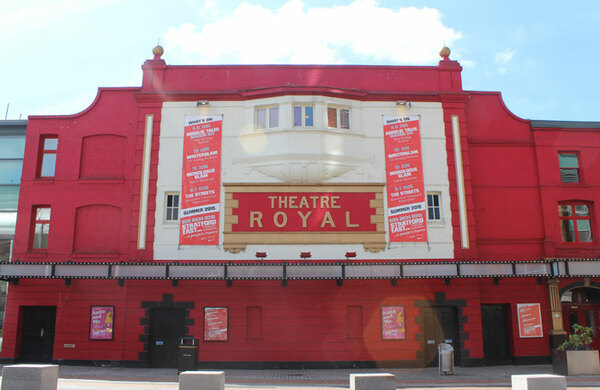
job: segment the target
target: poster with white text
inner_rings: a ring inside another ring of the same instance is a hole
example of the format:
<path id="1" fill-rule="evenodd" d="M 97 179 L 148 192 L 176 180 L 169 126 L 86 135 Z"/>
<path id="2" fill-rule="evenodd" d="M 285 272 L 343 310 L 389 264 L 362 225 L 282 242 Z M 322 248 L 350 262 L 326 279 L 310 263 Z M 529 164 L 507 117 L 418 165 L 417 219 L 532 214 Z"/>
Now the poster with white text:
<path id="1" fill-rule="evenodd" d="M 387 198 L 387 211 L 390 242 L 427 242 L 426 208 L 422 162 L 422 153 L 419 117 L 383 117 L 386 170 Z"/>
<path id="2" fill-rule="evenodd" d="M 182 185 L 180 219 L 180 245 L 219 245 L 219 227 L 221 167 L 222 119 L 222 114 L 213 116 L 186 116 L 184 129 Z"/>

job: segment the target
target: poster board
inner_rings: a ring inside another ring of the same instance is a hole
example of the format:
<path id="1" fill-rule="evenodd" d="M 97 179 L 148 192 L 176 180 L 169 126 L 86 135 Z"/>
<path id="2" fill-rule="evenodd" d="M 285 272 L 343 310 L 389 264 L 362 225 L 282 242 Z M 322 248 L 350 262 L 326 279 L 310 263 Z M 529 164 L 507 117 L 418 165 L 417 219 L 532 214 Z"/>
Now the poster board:
<path id="1" fill-rule="evenodd" d="M 390 242 L 427 242 L 426 210 L 422 156 L 420 121 L 420 117 L 391 117 L 383 116 L 383 130 L 385 150 L 388 224 Z"/>
<path id="2" fill-rule="evenodd" d="M 183 147 L 182 184 L 180 216 L 180 245 L 219 245 L 220 188 L 221 184 L 221 157 L 222 135 L 222 115 L 214 115 L 212 116 L 185 116 Z"/>
<path id="3" fill-rule="evenodd" d="M 89 340 L 112 340 L 114 332 L 114 318 L 115 310 L 114 306 L 90 306 L 90 321 Z"/>
<path id="4" fill-rule="evenodd" d="M 543 337 L 543 331 L 541 314 L 540 303 L 524 303 L 522 304 L 517 304 L 517 308 L 519 331 L 519 337 L 524 338 Z"/>
<path id="5" fill-rule="evenodd" d="M 215 341 L 219 342 L 228 341 L 228 307 L 204 307 L 204 341 Z"/>
<path id="6" fill-rule="evenodd" d="M 382 339 L 385 340 L 395 340 L 406 339 L 406 333 L 405 310 L 404 306 L 381 306 L 381 317 Z"/>

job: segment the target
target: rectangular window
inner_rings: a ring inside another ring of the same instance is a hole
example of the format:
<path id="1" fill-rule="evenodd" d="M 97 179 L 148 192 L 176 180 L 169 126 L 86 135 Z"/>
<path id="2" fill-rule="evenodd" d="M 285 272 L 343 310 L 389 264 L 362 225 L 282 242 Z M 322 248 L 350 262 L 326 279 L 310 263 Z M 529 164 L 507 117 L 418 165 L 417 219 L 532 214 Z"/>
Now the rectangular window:
<path id="1" fill-rule="evenodd" d="M 590 204 L 580 204 L 570 203 L 568 204 L 560 204 L 558 207 L 562 242 L 566 243 L 589 242 L 593 242 L 593 236 L 592 234 Z"/>
<path id="2" fill-rule="evenodd" d="M 170 193 L 165 193 L 165 221 L 178 221 L 179 205 L 179 198 L 180 196 L 178 192 L 174 192 Z"/>
<path id="3" fill-rule="evenodd" d="M 563 183 L 579 183 L 580 181 L 579 162 L 579 158 L 577 153 L 572 152 L 570 153 L 567 152 L 563 153 L 559 153 L 559 162 L 561 181 Z"/>
<path id="4" fill-rule="evenodd" d="M 55 136 L 45 136 L 41 138 L 40 153 L 40 159 L 38 169 L 38 177 L 42 178 L 51 177 L 55 177 L 55 172 L 57 153 L 58 138 Z"/>
<path id="5" fill-rule="evenodd" d="M 363 337 L 363 325 L 362 306 L 356 306 L 347 306 L 347 336 L 354 338 L 359 337 Z"/>
<path id="6" fill-rule="evenodd" d="M 428 220 L 441 220 L 440 197 L 441 195 L 438 193 L 427 193 L 427 210 Z"/>
<path id="7" fill-rule="evenodd" d="M 350 129 L 350 124 L 349 109 L 332 107 L 327 107 L 328 123 L 328 128 Z"/>
<path id="8" fill-rule="evenodd" d="M 48 237 L 50 224 L 50 220 L 51 208 L 46 206 L 43 206 L 34 208 L 34 227 L 32 243 L 32 249 L 47 249 Z"/>
<path id="9" fill-rule="evenodd" d="M 295 105 L 293 108 L 293 119 L 295 127 L 312 127 L 314 124 L 314 111 L 313 106 L 307 105 Z"/>
<path id="10" fill-rule="evenodd" d="M 248 306 L 246 312 L 246 320 L 247 318 L 246 327 L 246 338 L 263 338 L 262 319 L 262 307 L 258 306 Z"/>
<path id="11" fill-rule="evenodd" d="M 279 127 L 279 106 L 274 106 L 270 107 L 262 107 L 256 109 L 256 128 L 258 129 L 275 128 Z"/>

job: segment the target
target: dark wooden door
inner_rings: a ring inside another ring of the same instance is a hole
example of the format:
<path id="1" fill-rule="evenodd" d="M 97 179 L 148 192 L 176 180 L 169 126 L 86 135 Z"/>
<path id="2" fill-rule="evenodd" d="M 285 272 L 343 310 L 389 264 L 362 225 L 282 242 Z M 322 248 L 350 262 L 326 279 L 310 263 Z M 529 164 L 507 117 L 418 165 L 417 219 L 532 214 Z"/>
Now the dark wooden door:
<path id="1" fill-rule="evenodd" d="M 484 362 L 488 365 L 494 365 L 507 364 L 511 362 L 510 358 L 509 337 L 509 329 L 508 325 L 509 311 L 508 305 L 498 304 L 481 305 L 482 327 L 482 333 L 484 353 Z"/>
<path id="2" fill-rule="evenodd" d="M 150 315 L 150 331 L 149 335 L 150 343 L 150 357 L 149 361 L 151 367 L 173 368 L 177 367 L 177 355 L 179 338 L 184 336 L 185 328 L 185 310 L 181 308 L 152 308 Z"/>
<path id="3" fill-rule="evenodd" d="M 21 362 L 51 362 L 53 357 L 54 340 L 56 316 L 56 307 L 52 306 L 23 306 L 22 311 L 21 344 L 20 357 L 17 359 Z"/>
<path id="4" fill-rule="evenodd" d="M 438 365 L 438 344 L 445 343 L 452 345 L 454 349 L 454 360 L 456 364 L 460 363 L 459 359 L 460 355 L 459 352 L 460 344 L 457 311 L 455 307 L 443 306 L 439 307 L 432 307 L 424 312 L 425 322 L 425 354 L 426 364 L 433 366 Z"/>

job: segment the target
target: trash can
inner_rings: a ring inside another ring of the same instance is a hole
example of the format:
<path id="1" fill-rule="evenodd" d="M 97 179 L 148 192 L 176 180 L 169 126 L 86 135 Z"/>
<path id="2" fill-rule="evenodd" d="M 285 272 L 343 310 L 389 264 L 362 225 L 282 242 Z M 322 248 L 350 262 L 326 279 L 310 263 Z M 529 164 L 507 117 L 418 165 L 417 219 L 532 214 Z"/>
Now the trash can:
<path id="1" fill-rule="evenodd" d="M 441 343 L 438 345 L 438 349 L 439 359 L 438 357 L 439 365 L 439 373 L 441 376 L 443 372 L 444 375 L 454 375 L 454 350 L 451 344 Z"/>
<path id="2" fill-rule="evenodd" d="M 198 339 L 194 339 L 193 337 L 182 337 L 179 339 L 178 352 L 178 356 L 177 363 L 178 373 L 185 371 L 192 371 L 196 369 L 196 365 L 198 353 Z"/>

